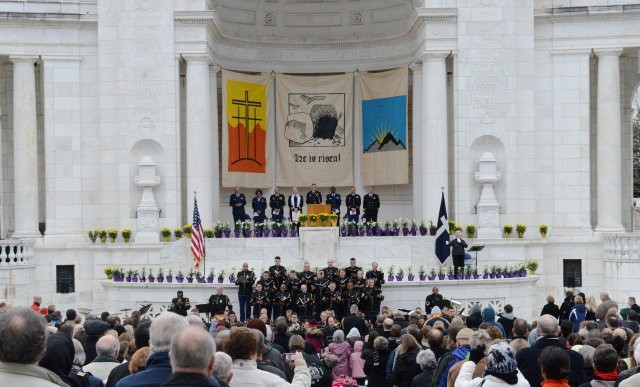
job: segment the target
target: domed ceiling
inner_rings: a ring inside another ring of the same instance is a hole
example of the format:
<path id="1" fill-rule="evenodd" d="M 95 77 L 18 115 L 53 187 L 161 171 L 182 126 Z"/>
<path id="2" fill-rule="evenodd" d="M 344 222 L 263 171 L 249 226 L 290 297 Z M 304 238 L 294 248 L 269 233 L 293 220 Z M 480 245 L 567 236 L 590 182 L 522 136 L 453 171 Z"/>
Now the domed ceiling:
<path id="1" fill-rule="evenodd" d="M 217 0 L 214 5 L 220 34 L 228 38 L 263 42 L 312 43 L 321 43 L 385 39 L 403 36 L 410 32 L 417 19 L 416 9 L 422 2 L 418 0 Z"/>

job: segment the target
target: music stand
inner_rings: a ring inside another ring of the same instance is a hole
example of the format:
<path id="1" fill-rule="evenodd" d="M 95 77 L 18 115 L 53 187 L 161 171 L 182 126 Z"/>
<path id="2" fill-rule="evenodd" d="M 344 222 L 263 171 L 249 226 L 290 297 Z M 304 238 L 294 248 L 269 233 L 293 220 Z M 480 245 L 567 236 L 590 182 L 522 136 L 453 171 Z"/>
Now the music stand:
<path id="1" fill-rule="evenodd" d="M 207 318 L 210 322 L 210 315 L 213 311 L 213 305 L 206 303 L 208 304 L 200 304 L 196 305 L 196 309 L 197 308 L 199 313 L 206 313 L 207 317 Z"/>
<path id="2" fill-rule="evenodd" d="M 477 245 L 472 247 L 467 251 L 471 252 L 475 252 L 475 265 L 476 269 L 478 267 L 477 262 L 478 264 L 478 252 L 482 250 L 486 246 L 482 245 Z"/>

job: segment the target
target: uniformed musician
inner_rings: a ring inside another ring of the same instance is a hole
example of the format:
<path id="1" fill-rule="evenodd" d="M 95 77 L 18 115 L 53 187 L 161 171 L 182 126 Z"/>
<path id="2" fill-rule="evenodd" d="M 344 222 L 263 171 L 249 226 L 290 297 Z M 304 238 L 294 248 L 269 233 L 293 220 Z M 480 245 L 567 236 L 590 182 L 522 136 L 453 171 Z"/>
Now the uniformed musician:
<path id="1" fill-rule="evenodd" d="M 218 321 L 224 320 L 224 315 L 226 310 L 232 310 L 232 305 L 230 300 L 228 296 L 223 294 L 223 288 L 220 287 L 216 289 L 216 294 L 209 297 L 209 304 L 211 305 L 213 314 Z"/>
<path id="2" fill-rule="evenodd" d="M 183 291 L 179 290 L 176 297 L 172 299 L 171 304 L 170 311 L 183 316 L 187 316 L 187 314 L 190 308 L 190 302 L 189 298 L 183 296 Z"/>
<path id="3" fill-rule="evenodd" d="M 347 221 L 353 221 L 357 223 L 359 220 L 360 209 L 361 203 L 361 197 L 357 194 L 354 185 L 351 188 L 351 193 L 346 196 L 347 217 Z"/>

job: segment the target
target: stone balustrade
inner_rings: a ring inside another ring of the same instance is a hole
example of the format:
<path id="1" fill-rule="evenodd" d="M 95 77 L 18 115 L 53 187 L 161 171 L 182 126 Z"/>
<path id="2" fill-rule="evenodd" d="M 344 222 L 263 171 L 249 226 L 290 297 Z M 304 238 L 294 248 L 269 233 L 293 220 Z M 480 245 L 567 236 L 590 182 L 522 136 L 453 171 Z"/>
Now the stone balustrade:
<path id="1" fill-rule="evenodd" d="M 624 261 L 637 261 L 640 259 L 639 254 L 640 234 L 610 234 L 610 235 L 603 235 L 604 255 L 607 260 Z"/>
<path id="2" fill-rule="evenodd" d="M 34 240 L 28 239 L 11 239 L 7 240 L 0 240 L 0 268 L 6 268 L 11 266 L 24 265 L 30 265 L 34 252 Z"/>

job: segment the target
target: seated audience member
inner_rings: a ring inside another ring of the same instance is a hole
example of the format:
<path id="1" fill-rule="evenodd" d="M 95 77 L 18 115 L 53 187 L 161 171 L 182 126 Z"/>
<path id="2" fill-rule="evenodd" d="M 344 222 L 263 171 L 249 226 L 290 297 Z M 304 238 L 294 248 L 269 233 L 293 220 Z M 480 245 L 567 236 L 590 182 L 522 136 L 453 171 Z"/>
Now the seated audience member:
<path id="1" fill-rule="evenodd" d="M 529 383 L 518 369 L 514 351 L 506 342 L 501 342 L 491 346 L 486 357 L 486 366 L 483 377 L 473 378 L 474 371 L 481 358 L 484 356 L 484 348 L 478 347 L 470 352 L 469 361 L 464 363 L 455 382 L 455 387 L 501 386 L 530 387 Z"/>
<path id="2" fill-rule="evenodd" d="M 105 385 L 101 379 L 94 376 L 90 372 L 85 372 L 82 368 L 86 358 L 82 345 L 77 339 L 71 339 L 73 340 L 75 352 L 71 371 L 69 377 L 74 380 L 78 383 L 83 386 L 94 387 L 102 387 Z"/>
<path id="3" fill-rule="evenodd" d="M 21 386 L 67 386 L 61 377 L 49 369 L 38 366 L 38 362 L 45 353 L 46 341 L 46 321 L 41 315 L 26 307 L 14 307 L 0 314 L 0 384 L 4 385 Z M 64 378 L 66 380 L 71 368 L 75 351 L 70 338 L 66 337 L 70 341 L 69 365 Z"/>
<path id="4" fill-rule="evenodd" d="M 215 360 L 213 370 L 213 375 L 217 380 L 221 387 L 229 387 L 229 382 L 233 376 L 233 373 L 231 372 L 232 360 L 228 354 L 224 352 L 219 351 L 215 353 Z"/>
<path id="5" fill-rule="evenodd" d="M 615 383 L 618 376 L 618 360 L 616 351 L 610 344 L 604 344 L 597 347 L 593 356 L 594 378 L 591 382 L 584 383 L 579 387 L 599 387 L 614 386 Z"/>
<path id="6" fill-rule="evenodd" d="M 216 348 L 213 339 L 208 332 L 200 327 L 191 326 L 180 331 L 172 337 L 169 354 L 172 370 L 171 378 L 162 386 L 218 386 L 211 381 L 215 359 L 214 356 Z"/>
<path id="7" fill-rule="evenodd" d="M 311 383 L 311 377 L 306 363 L 301 353 L 297 353 L 293 358 L 294 366 L 294 375 L 291 383 L 288 383 L 277 376 L 265 371 L 259 370 L 254 359 L 256 359 L 258 351 L 258 335 L 252 329 L 241 327 L 237 327 L 232 330 L 226 346 L 226 351 L 231 357 L 233 361 L 232 370 L 233 376 L 229 384 L 232 387 L 243 387 L 249 385 L 255 385 L 256 381 L 260 381 L 259 385 L 268 386 L 283 386 L 310 387 Z"/>
<path id="8" fill-rule="evenodd" d="M 119 343 L 117 339 L 109 335 L 105 335 L 99 339 L 96 345 L 97 357 L 90 363 L 84 366 L 84 370 L 91 373 L 95 376 L 100 378 L 105 384 L 112 369 L 119 365 L 121 363 L 117 359 L 119 351 Z"/>
<path id="9" fill-rule="evenodd" d="M 538 359 L 537 360 L 543 380 L 540 384 L 536 384 L 532 386 L 540 385 L 544 387 L 570 387 L 569 381 L 569 377 L 572 372 L 570 365 L 570 359 L 568 353 L 565 349 L 555 346 L 548 346 L 541 351 Z"/>

